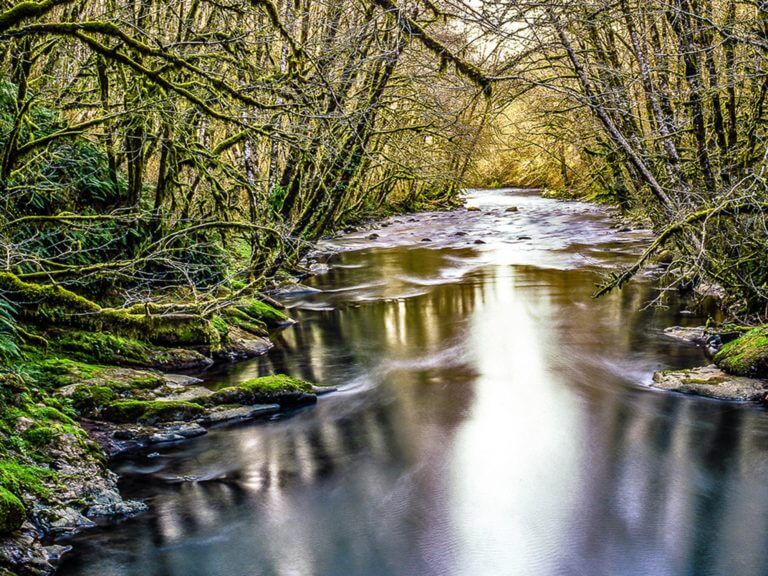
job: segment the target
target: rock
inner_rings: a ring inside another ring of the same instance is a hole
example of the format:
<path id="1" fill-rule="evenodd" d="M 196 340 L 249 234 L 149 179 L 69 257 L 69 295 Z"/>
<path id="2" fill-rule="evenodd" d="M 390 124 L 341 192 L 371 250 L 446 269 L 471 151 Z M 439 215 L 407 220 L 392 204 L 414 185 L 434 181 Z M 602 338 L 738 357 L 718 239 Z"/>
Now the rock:
<path id="1" fill-rule="evenodd" d="M 661 389 L 690 394 L 694 394 L 718 399 L 746 401 L 753 400 L 764 400 L 768 390 L 765 383 L 755 379 L 729 375 L 714 365 L 682 370 L 668 370 L 656 372 L 653 377 L 653 386 Z"/>
<path id="2" fill-rule="evenodd" d="M 162 376 L 168 386 L 173 387 L 184 387 L 196 384 L 203 383 L 203 380 L 199 378 L 187 375 L 179 374 L 171 374 L 167 373 Z"/>
<path id="3" fill-rule="evenodd" d="M 39 540 L 39 534 L 36 528 L 30 522 L 26 522 L 21 531 L 5 537 L 0 537 L 0 573 L 4 576 L 10 576 L 17 573 L 27 576 L 49 576 L 54 573 L 55 567 L 49 560 L 48 555 Z"/>
<path id="4" fill-rule="evenodd" d="M 274 345 L 269 339 L 253 335 L 240 329 L 235 327 L 231 327 L 229 333 L 229 343 L 224 346 L 218 351 L 214 355 L 217 359 L 231 361 L 241 360 L 256 357 L 264 354 L 271 349 Z"/>
<path id="5" fill-rule="evenodd" d="M 44 549 L 48 562 L 54 565 L 58 564 L 63 556 L 65 554 L 71 550 L 73 546 L 55 545 L 46 546 Z"/>
<path id="6" fill-rule="evenodd" d="M 422 237 L 421 242 L 432 242 L 432 239 L 428 238 L 423 238 Z"/>
<path id="7" fill-rule="evenodd" d="M 14 532 L 20 528 L 26 519 L 26 515 L 24 506 L 22 502 L 15 494 L 0 486 L 0 534 L 5 534 Z"/>
<path id="8" fill-rule="evenodd" d="M 339 389 L 335 386 L 312 386 L 313 391 L 317 396 L 321 396 L 329 394 L 337 391 Z"/>
<path id="9" fill-rule="evenodd" d="M 467 233 L 462 231 L 459 231 L 453 234 L 455 236 L 467 236 Z"/>
<path id="10" fill-rule="evenodd" d="M 475 239 L 473 243 L 478 245 L 482 244 L 486 244 L 486 242 L 480 239 Z"/>
<path id="11" fill-rule="evenodd" d="M 700 345 L 705 345 L 710 335 L 707 331 L 706 327 L 702 326 L 696 327 L 689 327 L 674 326 L 663 329 L 664 335 L 674 339 L 685 341 Z"/>
<path id="12" fill-rule="evenodd" d="M 143 400 L 125 399 L 111 402 L 104 407 L 101 416 L 104 420 L 118 424 L 136 423 L 153 426 L 162 423 L 185 421 L 190 421 L 202 415 L 204 409 L 201 405 L 189 402 L 168 399 L 164 400 Z"/>
<path id="13" fill-rule="evenodd" d="M 309 268 L 310 272 L 315 275 L 324 274 L 330 270 L 330 266 L 327 264 L 318 262 L 313 264 Z"/>
<path id="14" fill-rule="evenodd" d="M 83 529 L 94 527 L 95 523 L 79 511 L 73 508 L 67 507 L 57 507 L 45 506 L 37 502 L 33 507 L 33 514 L 35 519 L 35 523 L 47 533 L 57 535 L 71 535 Z"/>
<path id="15" fill-rule="evenodd" d="M 720 368 L 731 374 L 755 378 L 768 378 L 768 324 L 750 330 L 739 337 L 725 344 L 715 356 L 714 361 Z"/>
<path id="16" fill-rule="evenodd" d="M 481 210 L 479 207 L 475 206 L 468 206 L 466 209 L 467 211 L 472 212 L 480 212 Z"/>
<path id="17" fill-rule="evenodd" d="M 511 206 L 507 208 L 506 208 L 505 212 L 510 213 L 518 212 L 519 210 L 519 208 L 515 206 Z"/>
<path id="18" fill-rule="evenodd" d="M 256 405 L 236 407 L 236 408 L 217 407 L 213 409 L 197 421 L 207 426 L 231 422 L 250 420 L 260 416 L 270 415 L 280 411 L 280 404 L 256 404 Z"/>
<path id="19" fill-rule="evenodd" d="M 161 350 L 150 352 L 149 363 L 149 367 L 158 369 L 164 371 L 183 371 L 207 368 L 213 364 L 213 360 L 198 351 L 179 348 Z"/>
<path id="20" fill-rule="evenodd" d="M 298 283 L 283 286 L 271 292 L 271 295 L 276 296 L 290 296 L 310 294 L 319 292 L 321 290 Z"/>
<path id="21" fill-rule="evenodd" d="M 104 517 L 108 516 L 113 517 L 119 516 L 124 517 L 130 517 L 148 510 L 148 506 L 142 502 L 123 499 L 117 490 L 110 492 L 103 492 L 93 499 L 87 513 L 88 517 Z"/>
<path id="22" fill-rule="evenodd" d="M 531 237 L 526 235 L 521 235 L 516 238 L 519 240 L 531 240 Z"/>
<path id="23" fill-rule="evenodd" d="M 203 435 L 207 433 L 206 429 L 196 422 L 171 422 L 154 426 L 135 424 L 114 425 L 103 423 L 91 427 L 90 432 L 97 440 L 107 454 L 111 458 L 123 453 L 143 449 L 151 445 L 183 440 Z"/>
<path id="24" fill-rule="evenodd" d="M 249 405 L 278 403 L 281 407 L 311 404 L 317 402 L 317 397 L 310 383 L 281 374 L 256 378 L 228 387 L 215 391 L 206 401 L 209 406 L 235 404 Z"/>
<path id="25" fill-rule="evenodd" d="M 380 237 L 379 234 L 375 233 L 371 233 L 373 234 L 369 234 L 366 238 L 370 240 L 374 240 L 379 238 Z"/>
<path id="26" fill-rule="evenodd" d="M 203 386 L 186 386 L 188 387 L 173 388 L 170 395 L 158 397 L 156 401 L 184 401 L 198 403 L 203 401 L 214 392 L 210 389 Z"/>

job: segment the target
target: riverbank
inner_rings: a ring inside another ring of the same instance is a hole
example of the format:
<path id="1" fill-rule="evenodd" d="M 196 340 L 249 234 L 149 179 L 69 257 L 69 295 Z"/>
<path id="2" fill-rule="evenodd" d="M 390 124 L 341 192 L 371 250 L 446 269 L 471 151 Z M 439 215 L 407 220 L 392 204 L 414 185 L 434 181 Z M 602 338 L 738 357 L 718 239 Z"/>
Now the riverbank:
<path id="1" fill-rule="evenodd" d="M 664 370 L 654 373 L 652 386 L 662 390 L 702 396 L 721 400 L 758 402 L 768 406 L 768 325 L 754 328 L 727 325 L 721 328 L 695 327 L 670 327 L 664 331 L 667 337 L 687 342 L 702 347 L 713 363 L 709 365 L 680 370 Z"/>
<path id="2" fill-rule="evenodd" d="M 128 517 L 147 510 L 145 503 L 123 499 L 117 487 L 117 476 L 107 468 L 109 460 L 119 455 L 204 435 L 210 428 L 269 416 L 317 401 L 318 396 L 334 390 L 284 375 L 257 377 L 228 387 L 210 387 L 201 379 L 191 375 L 219 363 L 230 363 L 262 355 L 274 345 L 269 337 L 294 322 L 283 312 L 266 303 L 251 299 L 232 305 L 228 314 L 218 316 L 215 324 L 220 338 L 219 345 L 202 344 L 191 347 L 162 347 L 142 339 L 97 332 L 29 326 L 21 328 L 48 343 L 48 347 L 24 346 L 23 357 L 10 372 L 0 375 L 3 404 L 0 423 L 3 440 L 0 458 L 0 573 L 37 576 L 52 574 L 66 548 L 56 544 L 56 539 L 94 526 L 98 519 Z"/>

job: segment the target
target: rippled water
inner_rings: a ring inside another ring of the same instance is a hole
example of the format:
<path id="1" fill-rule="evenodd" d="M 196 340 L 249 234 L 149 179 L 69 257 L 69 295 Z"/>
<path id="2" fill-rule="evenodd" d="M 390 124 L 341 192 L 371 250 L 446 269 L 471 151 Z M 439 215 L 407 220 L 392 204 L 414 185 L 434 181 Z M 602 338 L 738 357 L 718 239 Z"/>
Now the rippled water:
<path id="1" fill-rule="evenodd" d="M 602 209 L 582 204 L 554 202 L 520 190 L 474 192 L 469 202 L 484 209 L 393 218 L 386 227 L 331 241 L 330 270 L 308 282 L 316 291 L 285 297 L 299 323 L 283 332 L 270 355 L 209 374 L 211 381 L 234 382 L 276 370 L 341 388 L 314 407 L 271 421 L 213 430 L 205 437 L 117 463 L 126 495 L 147 500 L 152 512 L 78 536 L 60 573 L 71 576 L 438 575 L 477 576 L 757 575 L 768 573 L 768 419 L 760 408 L 653 391 L 647 387 L 654 369 L 703 364 L 701 350 L 663 337 L 664 326 L 702 322 L 672 302 L 665 309 L 644 306 L 658 295 L 646 279 L 596 302 L 589 297 L 601 271 L 632 258 L 646 241 L 642 232 L 617 232 Z"/>

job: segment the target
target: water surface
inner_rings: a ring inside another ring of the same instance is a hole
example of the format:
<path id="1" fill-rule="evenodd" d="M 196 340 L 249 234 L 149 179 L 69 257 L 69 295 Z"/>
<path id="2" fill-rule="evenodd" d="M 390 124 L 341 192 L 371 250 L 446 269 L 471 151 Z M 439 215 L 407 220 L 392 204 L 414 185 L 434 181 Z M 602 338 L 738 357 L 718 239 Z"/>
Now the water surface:
<path id="1" fill-rule="evenodd" d="M 585 204 L 554 202 L 523 190 L 473 192 L 469 202 L 481 212 L 432 213 L 394 218 L 379 229 L 352 234 L 324 246 L 337 252 L 329 261 L 330 270 L 308 282 L 315 291 L 285 297 L 299 323 L 279 334 L 277 346 L 268 356 L 209 373 L 211 382 L 233 382 L 278 371 L 341 388 L 312 407 L 269 421 L 212 430 L 207 436 L 116 463 L 126 495 L 148 501 L 150 513 L 78 536 L 60 572 L 68 576 L 230 576 L 425 575 L 490 576 L 755 575 L 768 573 L 768 419 L 760 408 L 659 392 L 647 388 L 654 370 L 705 363 L 701 349 L 663 337 L 663 327 L 703 321 L 671 298 L 663 308 L 646 306 L 659 295 L 648 278 L 597 301 L 589 298 L 596 282 L 612 266 L 630 261 L 648 240 L 643 232 L 617 232 L 605 210 Z"/>

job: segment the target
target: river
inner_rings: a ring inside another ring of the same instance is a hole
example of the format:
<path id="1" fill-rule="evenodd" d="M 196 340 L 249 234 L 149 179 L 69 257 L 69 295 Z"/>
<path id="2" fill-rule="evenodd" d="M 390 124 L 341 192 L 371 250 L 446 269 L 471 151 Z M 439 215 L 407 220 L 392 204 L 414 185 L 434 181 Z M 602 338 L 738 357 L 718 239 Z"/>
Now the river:
<path id="1" fill-rule="evenodd" d="M 589 297 L 602 274 L 634 257 L 648 240 L 644 232 L 618 231 L 606 210 L 587 204 L 547 200 L 525 190 L 471 192 L 467 203 L 482 210 L 398 216 L 374 231 L 356 232 L 323 244 L 335 252 L 328 271 L 306 282 L 315 290 L 283 297 L 298 323 L 280 333 L 269 355 L 207 373 L 210 384 L 235 382 L 276 371 L 339 387 L 315 406 L 261 422 L 215 429 L 203 437 L 115 462 L 126 496 L 146 500 L 152 511 L 129 520 L 93 529 L 65 542 L 74 546 L 59 571 L 65 576 L 435 576 L 649 576 L 759 575 L 768 573 L 768 420 L 761 408 L 661 392 L 648 388 L 654 370 L 705 363 L 701 349 L 665 337 L 661 330 L 674 324 L 695 325 L 703 321 L 671 297 L 662 308 L 646 305 L 659 295 L 649 277 L 596 301 Z"/>

